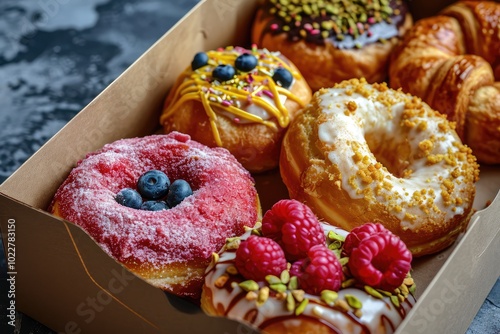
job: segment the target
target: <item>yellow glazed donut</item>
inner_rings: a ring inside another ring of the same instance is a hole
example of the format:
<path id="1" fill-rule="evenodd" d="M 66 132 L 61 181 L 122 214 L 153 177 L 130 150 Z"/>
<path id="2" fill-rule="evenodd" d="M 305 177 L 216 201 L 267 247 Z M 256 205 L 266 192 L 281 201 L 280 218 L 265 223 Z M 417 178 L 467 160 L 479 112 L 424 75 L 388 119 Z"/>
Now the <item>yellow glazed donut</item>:
<path id="1" fill-rule="evenodd" d="M 289 123 L 311 99 L 311 91 L 305 80 L 293 64 L 279 53 L 257 48 L 247 49 L 229 46 L 225 48 L 198 53 L 194 56 L 192 64 L 180 75 L 166 99 L 160 120 L 165 132 L 177 131 L 188 134 L 195 140 L 210 147 L 223 147 L 229 150 L 244 167 L 251 172 L 260 172 L 278 167 L 282 139 Z"/>
<path id="2" fill-rule="evenodd" d="M 384 84 L 368 84 L 363 80 L 353 79 L 317 92 L 303 114 L 292 123 L 284 139 L 280 162 L 281 174 L 292 198 L 305 202 L 321 218 L 330 223 L 349 230 L 368 221 L 381 223 L 403 240 L 416 257 L 438 251 L 450 245 L 467 226 L 471 212 L 479 170 L 475 158 L 468 147 L 462 144 L 454 129 L 454 124 L 447 121 L 446 117 L 436 112 L 418 98 L 390 89 Z"/>

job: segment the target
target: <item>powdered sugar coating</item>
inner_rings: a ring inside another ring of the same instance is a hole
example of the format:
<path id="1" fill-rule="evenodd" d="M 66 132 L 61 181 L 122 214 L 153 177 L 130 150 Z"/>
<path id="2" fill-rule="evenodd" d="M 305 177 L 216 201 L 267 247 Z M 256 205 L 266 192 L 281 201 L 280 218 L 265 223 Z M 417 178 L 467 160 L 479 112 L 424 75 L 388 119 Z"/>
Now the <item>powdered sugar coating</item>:
<path id="1" fill-rule="evenodd" d="M 136 267 L 144 266 L 157 268 L 174 263 L 188 264 L 192 261 L 208 261 L 212 252 L 217 251 L 223 246 L 226 238 L 244 233 L 244 226 L 253 226 L 258 218 L 258 200 L 252 177 L 225 148 L 209 148 L 191 140 L 189 136 L 175 132 L 166 135 L 154 135 L 140 138 L 124 139 L 104 146 L 101 150 L 90 154 L 75 167 L 56 193 L 51 207 L 57 202 L 59 213 L 62 217 L 83 227 L 109 255 L 121 262 Z M 155 168 L 166 173 L 172 181 L 181 178 L 189 182 L 193 190 L 193 195 L 188 197 L 173 209 L 158 211 L 137 210 L 120 205 L 115 200 L 115 195 L 124 187 L 134 188 L 141 174 Z"/>

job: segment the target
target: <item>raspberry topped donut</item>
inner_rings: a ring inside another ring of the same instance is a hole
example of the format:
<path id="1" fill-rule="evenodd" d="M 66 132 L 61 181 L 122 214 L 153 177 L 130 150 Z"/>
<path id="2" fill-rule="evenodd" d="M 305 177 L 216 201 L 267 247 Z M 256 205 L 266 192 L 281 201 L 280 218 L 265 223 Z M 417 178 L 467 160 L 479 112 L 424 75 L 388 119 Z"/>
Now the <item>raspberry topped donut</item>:
<path id="1" fill-rule="evenodd" d="M 244 233 L 244 227 L 252 227 L 260 216 L 260 205 L 252 177 L 227 150 L 220 148 L 209 148 L 192 140 L 186 135 L 174 132 L 167 135 L 155 135 L 138 138 L 118 140 L 89 155 L 80 161 L 57 191 L 49 209 L 55 215 L 82 226 L 108 254 L 123 264 L 130 270 L 153 285 L 181 296 L 199 298 L 204 270 L 209 263 L 212 252 L 220 249 L 227 238 Z"/>
<path id="2" fill-rule="evenodd" d="M 338 84 L 331 88 L 318 91 L 305 111 L 291 125 L 284 139 L 280 164 L 281 175 L 291 197 L 306 203 L 319 217 L 332 224 L 350 230 L 368 221 L 381 223 L 403 240 L 415 256 L 436 252 L 450 245 L 467 226 L 470 216 L 475 195 L 475 183 L 478 179 L 479 168 L 469 147 L 463 145 L 454 129 L 454 124 L 447 121 L 446 117 L 433 110 L 418 98 L 388 88 L 386 84 L 369 84 L 364 80 L 353 79 Z"/>
<path id="3" fill-rule="evenodd" d="M 296 200 L 280 200 L 263 217 L 262 225 L 249 230 L 240 237 L 229 239 L 222 251 L 215 255 L 212 263 L 207 270 L 201 302 L 203 310 L 211 315 L 223 316 L 243 322 L 270 334 L 287 333 L 293 334 L 312 333 L 393 333 L 415 303 L 415 284 L 409 273 L 411 266 L 412 255 L 403 242 L 380 224 L 369 223 L 355 229 L 350 233 L 338 228 L 319 222 L 308 207 Z"/>
<path id="4" fill-rule="evenodd" d="M 271 52 L 254 47 L 250 49 L 232 46 L 198 53 L 194 56 L 191 64 L 179 77 L 169 93 L 160 120 L 166 133 L 174 130 L 188 134 L 195 140 L 211 147 L 221 146 L 228 149 L 246 169 L 252 172 L 261 172 L 278 166 L 282 137 L 290 122 L 295 118 L 299 111 L 311 99 L 311 90 L 300 73 L 292 63 L 278 52 Z"/>
<path id="5" fill-rule="evenodd" d="M 355 0 L 347 1 L 323 0 L 279 1 L 275 0 L 266 0 L 257 12 L 252 29 L 252 42 L 263 48 L 281 52 L 297 66 L 314 92 L 323 87 L 330 87 L 335 83 L 347 79 L 364 77 L 370 82 L 378 82 L 386 79 L 389 56 L 396 43 L 412 25 L 412 19 L 404 0 L 377 1 Z"/>

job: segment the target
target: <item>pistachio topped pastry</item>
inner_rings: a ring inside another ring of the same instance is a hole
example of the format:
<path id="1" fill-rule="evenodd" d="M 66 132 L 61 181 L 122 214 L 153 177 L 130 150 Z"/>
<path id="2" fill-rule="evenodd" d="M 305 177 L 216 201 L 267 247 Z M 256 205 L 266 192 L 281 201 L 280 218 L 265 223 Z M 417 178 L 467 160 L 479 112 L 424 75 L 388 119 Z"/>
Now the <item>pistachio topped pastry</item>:
<path id="1" fill-rule="evenodd" d="M 410 273 L 412 255 L 403 242 L 380 224 L 368 223 L 349 232 L 321 223 L 307 206 L 295 200 L 280 200 L 263 217 L 262 222 L 240 237 L 230 238 L 221 252 L 215 253 L 206 274 L 201 303 L 203 310 L 209 314 L 223 316 L 244 322 L 269 334 L 286 333 L 390 333 L 394 331 L 415 303 L 415 283 Z"/>
<path id="2" fill-rule="evenodd" d="M 323 87 L 330 87 L 333 83 L 356 77 L 365 77 L 369 82 L 382 81 L 386 76 L 387 57 L 394 45 L 412 24 L 411 16 L 403 0 L 357 0 L 351 1 L 329 0 L 267 0 L 259 9 L 252 29 L 252 41 L 261 47 L 279 51 L 292 60 L 301 71 L 313 90 Z"/>

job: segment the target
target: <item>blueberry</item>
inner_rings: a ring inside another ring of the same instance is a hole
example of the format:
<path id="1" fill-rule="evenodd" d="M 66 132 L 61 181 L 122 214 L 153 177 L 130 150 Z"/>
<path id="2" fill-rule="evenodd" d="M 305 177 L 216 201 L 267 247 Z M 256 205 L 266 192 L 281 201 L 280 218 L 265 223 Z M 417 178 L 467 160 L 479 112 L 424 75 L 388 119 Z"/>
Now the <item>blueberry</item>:
<path id="1" fill-rule="evenodd" d="M 191 64 L 191 67 L 193 71 L 204 66 L 208 64 L 209 57 L 208 56 L 205 52 L 198 52 L 194 57 Z"/>
<path id="2" fill-rule="evenodd" d="M 143 210 L 152 211 L 157 211 L 169 209 L 169 208 L 166 203 L 167 202 L 161 201 L 156 201 L 150 200 L 152 201 L 146 201 L 141 205 L 141 209 Z"/>
<path id="3" fill-rule="evenodd" d="M 291 86 L 293 79 L 291 72 L 284 68 L 277 68 L 272 78 L 276 83 L 280 83 L 282 87 L 287 88 Z"/>
<path id="4" fill-rule="evenodd" d="M 139 179 L 137 185 L 138 190 L 141 195 L 145 198 L 150 200 L 154 200 L 159 199 L 167 195 L 169 186 L 170 186 L 170 181 L 166 174 L 161 171 L 157 170 L 152 170 L 143 174 Z"/>
<path id="5" fill-rule="evenodd" d="M 193 193 L 191 188 L 188 182 L 182 179 L 177 179 L 170 186 L 166 201 L 168 206 L 172 208 L 182 202 L 185 198 L 189 196 Z"/>
<path id="6" fill-rule="evenodd" d="M 142 200 L 141 196 L 136 190 L 129 188 L 125 188 L 121 190 L 120 190 L 116 196 L 115 199 L 118 203 L 125 206 L 131 208 L 138 209 L 140 208 L 142 204 Z"/>
<path id="7" fill-rule="evenodd" d="M 219 65 L 213 70 L 212 77 L 222 82 L 227 81 L 233 78 L 235 74 L 235 70 L 233 66 L 229 65 Z"/>
<path id="8" fill-rule="evenodd" d="M 254 55 L 246 53 L 242 54 L 236 58 L 235 63 L 235 68 L 243 72 L 248 72 L 252 70 L 257 66 L 258 62 L 257 58 Z"/>

